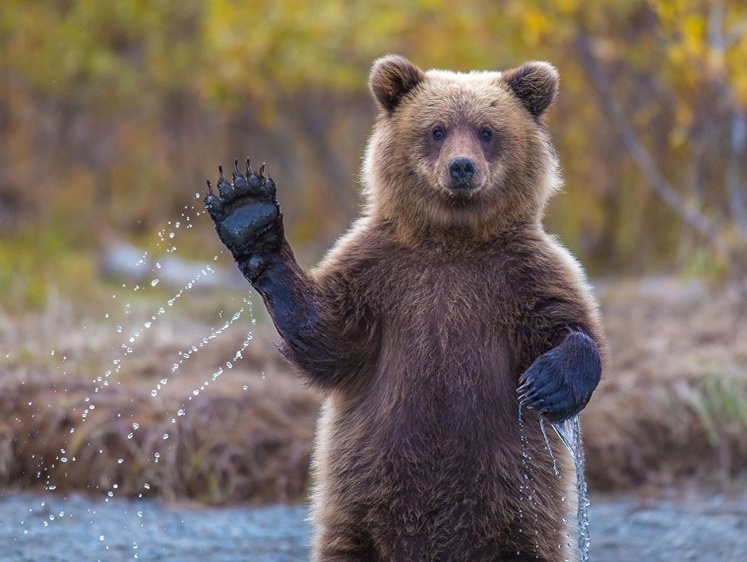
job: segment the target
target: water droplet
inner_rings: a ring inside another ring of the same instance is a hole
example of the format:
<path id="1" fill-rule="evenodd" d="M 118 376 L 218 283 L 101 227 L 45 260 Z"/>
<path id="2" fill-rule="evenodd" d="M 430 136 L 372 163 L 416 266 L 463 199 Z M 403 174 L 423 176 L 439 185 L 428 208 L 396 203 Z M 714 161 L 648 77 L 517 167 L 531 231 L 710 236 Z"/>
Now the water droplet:
<path id="1" fill-rule="evenodd" d="M 155 389 L 151 390 L 151 395 L 152 397 L 156 397 L 158 392 L 156 391 L 158 390 Z"/>
<path id="2" fill-rule="evenodd" d="M 152 280 L 150 284 L 154 287 L 159 283 L 159 279 L 155 278 L 157 279 Z"/>

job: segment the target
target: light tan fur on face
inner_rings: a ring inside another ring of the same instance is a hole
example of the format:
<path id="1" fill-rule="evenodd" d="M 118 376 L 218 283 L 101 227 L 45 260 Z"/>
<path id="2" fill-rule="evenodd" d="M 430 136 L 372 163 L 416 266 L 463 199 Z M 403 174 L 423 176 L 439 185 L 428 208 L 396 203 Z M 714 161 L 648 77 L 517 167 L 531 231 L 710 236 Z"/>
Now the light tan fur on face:
<path id="1" fill-rule="evenodd" d="M 555 155 L 546 131 L 540 120 L 532 115 L 502 79 L 501 72 L 456 73 L 438 70 L 423 72 L 424 79 L 410 91 L 393 111 L 380 114 L 366 152 L 362 176 L 370 215 L 390 220 L 402 234 L 403 239 L 412 240 L 446 231 L 465 231 L 473 239 L 489 240 L 518 223 L 539 223 L 547 200 L 560 184 Z M 475 161 L 474 189 L 458 194 L 450 186 L 449 162 L 460 155 Z M 431 132 L 435 125 L 444 126 L 447 135 L 440 149 L 435 151 L 431 145 Z M 494 147 L 486 151 L 478 136 L 481 127 L 489 127 L 493 131 Z"/>

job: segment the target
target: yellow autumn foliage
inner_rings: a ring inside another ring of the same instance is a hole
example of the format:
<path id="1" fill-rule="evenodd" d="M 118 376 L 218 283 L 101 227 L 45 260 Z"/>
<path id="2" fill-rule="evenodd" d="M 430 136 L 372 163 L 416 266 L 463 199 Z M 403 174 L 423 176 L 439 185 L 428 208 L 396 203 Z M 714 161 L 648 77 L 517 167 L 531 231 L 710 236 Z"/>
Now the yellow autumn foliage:
<path id="1" fill-rule="evenodd" d="M 247 154 L 266 161 L 281 187 L 291 235 L 300 244 L 327 244 L 358 211 L 356 176 L 364 143 L 375 114 L 365 86 L 371 61 L 388 52 L 400 52 L 425 68 L 503 69 L 531 59 L 548 59 L 560 69 L 562 92 L 549 124 L 563 163 L 566 188 L 547 213 L 550 225 L 596 271 L 644 272 L 686 263 L 688 254 L 709 244 L 707 238 L 658 193 L 621 134 L 629 126 L 636 140 L 677 196 L 721 232 L 741 233 L 737 187 L 747 191 L 746 151 L 732 140 L 747 109 L 747 5 L 740 0 L 601 0 L 591 3 L 574 0 L 462 0 L 458 5 L 444 0 L 393 1 L 304 0 L 181 0 L 75 1 L 5 0 L 0 17 L 0 235 L 9 236 L 50 223 L 74 247 L 94 247 L 106 236 L 137 238 L 146 235 L 189 206 L 217 165 Z"/>

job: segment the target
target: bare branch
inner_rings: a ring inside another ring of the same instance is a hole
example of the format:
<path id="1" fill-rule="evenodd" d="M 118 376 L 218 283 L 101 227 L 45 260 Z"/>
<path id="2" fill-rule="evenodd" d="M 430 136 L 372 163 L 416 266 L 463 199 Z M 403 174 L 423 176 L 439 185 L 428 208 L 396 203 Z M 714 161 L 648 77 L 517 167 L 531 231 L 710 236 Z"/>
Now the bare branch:
<path id="1" fill-rule="evenodd" d="M 747 236 L 747 212 L 745 206 L 745 198 L 742 183 L 743 166 L 742 162 L 747 134 L 747 120 L 744 112 L 736 106 L 732 112 L 732 118 L 730 142 L 730 162 L 727 177 L 727 188 L 731 213 L 737 227 L 740 238 Z"/>
<path id="2" fill-rule="evenodd" d="M 744 112 L 740 107 L 733 89 L 728 80 L 724 66 L 724 60 L 729 40 L 724 34 L 724 5 L 723 0 L 719 0 L 712 3 L 708 15 L 708 29 L 709 47 L 717 57 L 718 65 L 716 69 L 716 87 L 730 108 L 731 125 L 730 146 L 730 158 L 726 181 L 726 189 L 728 196 L 730 213 L 736 225 L 739 236 L 744 237 L 747 232 L 747 210 L 745 206 L 745 199 L 742 187 L 742 161 L 745 145 L 745 138 L 747 134 L 747 124 Z"/>
<path id="3" fill-rule="evenodd" d="M 723 31 L 723 25 L 724 7 L 723 0 L 713 1 L 708 12 L 708 20 L 707 24 L 709 45 L 711 49 L 717 52 L 720 58 L 723 57 L 725 49 L 725 39 Z"/>
<path id="4" fill-rule="evenodd" d="M 718 248 L 723 248 L 723 241 L 719 230 L 713 222 L 709 219 L 696 207 L 685 200 L 665 177 L 639 138 L 636 132 L 610 91 L 610 79 L 592 51 L 590 37 L 579 33 L 574 40 L 574 47 L 585 70 L 598 92 L 605 113 L 614 125 L 626 150 L 638 167 L 653 191 L 691 227 L 702 235 Z"/>

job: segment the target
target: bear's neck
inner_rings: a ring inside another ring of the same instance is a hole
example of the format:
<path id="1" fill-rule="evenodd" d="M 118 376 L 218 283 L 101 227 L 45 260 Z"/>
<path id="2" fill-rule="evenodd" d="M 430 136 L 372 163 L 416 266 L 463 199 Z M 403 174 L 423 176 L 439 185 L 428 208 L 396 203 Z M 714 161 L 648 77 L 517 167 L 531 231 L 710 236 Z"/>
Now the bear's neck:
<path id="1" fill-rule="evenodd" d="M 441 224 L 424 221 L 404 221 L 380 217 L 378 221 L 378 226 L 387 232 L 395 240 L 398 245 L 415 249 L 420 248 L 429 248 L 453 252 L 471 251 L 481 246 L 492 246 L 530 234 L 534 235 L 543 230 L 540 218 L 528 218 L 524 220 L 518 220 L 514 218 L 510 224 L 495 223 L 490 225 L 458 224 Z"/>

